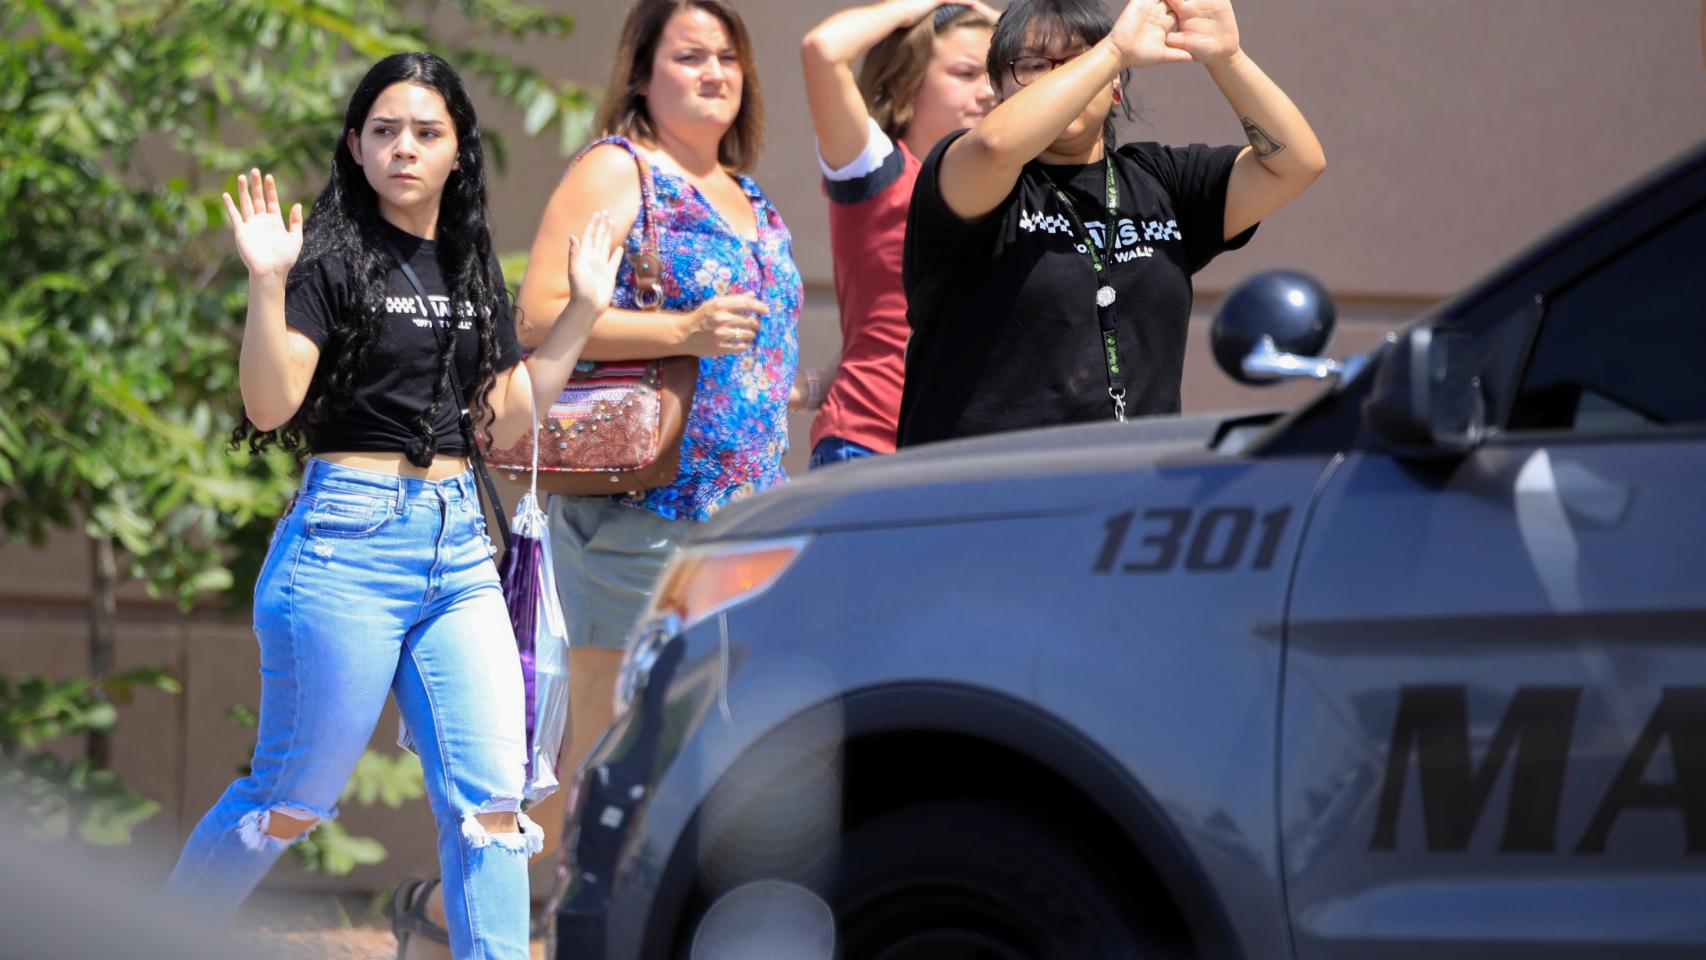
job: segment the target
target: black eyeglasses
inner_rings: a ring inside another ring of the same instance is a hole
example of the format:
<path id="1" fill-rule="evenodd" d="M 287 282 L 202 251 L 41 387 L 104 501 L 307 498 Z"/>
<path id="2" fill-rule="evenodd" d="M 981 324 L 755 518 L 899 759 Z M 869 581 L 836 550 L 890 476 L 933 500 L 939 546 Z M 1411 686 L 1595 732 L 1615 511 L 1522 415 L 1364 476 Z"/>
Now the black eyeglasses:
<path id="1" fill-rule="evenodd" d="M 1080 56 L 1082 52 L 1059 58 L 1037 56 L 1026 56 L 1008 62 L 1010 76 L 1017 86 L 1026 86 L 1058 67 Z"/>

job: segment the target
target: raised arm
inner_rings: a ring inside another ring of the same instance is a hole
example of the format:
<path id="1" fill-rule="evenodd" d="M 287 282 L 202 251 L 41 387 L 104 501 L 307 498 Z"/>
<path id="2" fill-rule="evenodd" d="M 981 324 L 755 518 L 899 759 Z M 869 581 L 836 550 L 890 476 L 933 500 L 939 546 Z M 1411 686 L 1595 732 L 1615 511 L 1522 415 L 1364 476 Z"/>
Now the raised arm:
<path id="1" fill-rule="evenodd" d="M 836 12 L 808 32 L 802 42 L 801 54 L 807 99 L 821 156 L 831 168 L 845 167 L 866 148 L 870 116 L 853 72 L 854 61 L 894 31 L 914 25 L 950 0 L 884 0 Z"/>
<path id="2" fill-rule="evenodd" d="M 540 346 L 570 301 L 572 283 L 567 270 L 571 238 L 582 236 L 595 212 L 606 210 L 614 227 L 609 242 L 612 249 L 620 249 L 640 210 L 640 185 L 633 158 L 618 146 L 606 145 L 590 150 L 559 183 L 548 203 L 534 242 L 519 293 L 518 337 L 525 348 Z M 749 347 L 767 308 L 753 296 L 715 297 L 691 312 L 606 310 L 581 353 L 589 360 L 653 359 L 681 355 L 712 356 L 739 352 Z"/>
<path id="3" fill-rule="evenodd" d="M 1169 45 L 1188 51 L 1196 61 L 1203 63 L 1238 116 L 1251 145 L 1237 159 L 1229 177 L 1225 213 L 1225 239 L 1237 236 L 1304 192 L 1325 170 L 1324 150 L 1306 119 L 1285 93 L 1243 52 L 1230 0 L 1167 0 L 1178 20 L 1178 30 L 1168 38 Z"/>
<path id="4" fill-rule="evenodd" d="M 1129 0 L 1107 37 L 1083 53 L 1007 96 L 992 112 L 947 148 L 939 174 L 941 194 L 949 209 L 964 220 L 976 219 L 995 209 L 1009 195 L 1025 164 L 1043 154 L 1099 94 L 1118 82 L 1121 71 L 1172 62 L 1190 62 L 1190 54 L 1167 45 L 1165 38 L 1175 19 L 1162 0 Z"/>
<path id="5" fill-rule="evenodd" d="M 285 425 L 296 413 L 304 399 L 319 358 L 319 348 L 306 335 L 287 326 L 285 319 L 285 284 L 290 271 L 301 254 L 303 219 L 300 204 L 292 205 L 288 225 L 281 214 L 274 178 L 256 169 L 238 177 L 238 203 L 227 193 L 221 195 L 240 255 L 249 273 L 248 307 L 239 362 L 239 382 L 246 415 L 258 430 L 267 431 Z"/>

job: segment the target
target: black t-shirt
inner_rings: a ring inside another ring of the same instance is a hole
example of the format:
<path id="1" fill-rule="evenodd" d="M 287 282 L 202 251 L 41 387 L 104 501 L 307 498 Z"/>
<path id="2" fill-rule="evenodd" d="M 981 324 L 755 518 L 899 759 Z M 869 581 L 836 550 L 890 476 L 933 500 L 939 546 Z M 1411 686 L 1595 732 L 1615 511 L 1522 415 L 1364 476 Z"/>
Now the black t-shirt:
<path id="1" fill-rule="evenodd" d="M 938 143 L 925 161 L 912 195 L 902 268 L 912 329 L 898 434 L 900 446 L 1037 426 L 1108 419 L 1114 416 L 1095 302 L 1098 281 L 1077 225 L 1063 208 L 1040 163 L 1031 162 L 1000 207 L 970 223 L 954 214 L 942 199 L 939 177 L 942 156 L 958 134 Z M 1081 221 L 1096 239 L 1117 297 L 1118 338 L 1127 386 L 1127 416 L 1177 412 L 1192 292 L 1191 275 L 1223 251 L 1244 246 L 1256 228 L 1224 241 L 1224 211 L 1228 176 L 1241 148 L 1132 143 L 1112 154 L 1119 198 L 1112 257 L 1101 240 L 1106 213 L 1106 175 L 1103 163 L 1045 168 L 1072 201 Z"/>
<path id="2" fill-rule="evenodd" d="M 348 408 L 332 412 L 326 420 L 305 425 L 311 452 L 404 452 L 415 435 L 414 422 L 429 405 L 438 366 L 440 329 L 451 331 L 452 317 L 435 244 L 386 224 L 382 225 L 394 245 L 408 260 L 430 298 L 424 305 L 401 269 L 392 266 L 383 303 L 385 319 Z M 326 255 L 294 267 L 286 292 L 286 322 L 310 338 L 321 350 L 316 378 L 324 378 L 345 343 L 339 318 L 352 318 L 362 308 L 341 255 Z M 455 319 L 456 376 L 466 396 L 443 398 L 436 418 L 437 452 L 447 455 L 468 456 L 459 424 L 460 410 L 469 402 L 476 384 L 479 344 L 472 304 L 460 304 Z M 506 297 L 499 315 L 495 317 L 498 351 L 496 371 L 502 373 L 520 360 L 522 354 Z M 493 258 L 492 275 L 501 286 L 501 270 Z"/>

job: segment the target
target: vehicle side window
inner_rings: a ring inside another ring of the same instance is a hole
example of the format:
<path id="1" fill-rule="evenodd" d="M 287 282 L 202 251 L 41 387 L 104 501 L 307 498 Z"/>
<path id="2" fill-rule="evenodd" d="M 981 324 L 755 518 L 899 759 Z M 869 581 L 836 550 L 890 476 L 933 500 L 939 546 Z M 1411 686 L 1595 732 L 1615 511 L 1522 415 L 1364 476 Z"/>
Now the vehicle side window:
<path id="1" fill-rule="evenodd" d="M 1633 431 L 1670 424 L 1706 423 L 1706 208 L 1695 208 L 1549 297 L 1539 333 L 1512 410 L 1509 430 Z"/>

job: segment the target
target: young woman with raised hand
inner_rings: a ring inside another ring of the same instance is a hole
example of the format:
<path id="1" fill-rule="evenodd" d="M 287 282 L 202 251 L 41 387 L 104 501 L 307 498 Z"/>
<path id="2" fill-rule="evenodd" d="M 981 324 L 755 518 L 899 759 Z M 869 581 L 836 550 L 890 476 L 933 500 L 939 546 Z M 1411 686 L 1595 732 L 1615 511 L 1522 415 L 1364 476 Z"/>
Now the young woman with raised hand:
<path id="1" fill-rule="evenodd" d="M 821 407 L 811 429 L 813 467 L 894 451 L 908 337 L 901 260 L 907 212 L 922 157 L 944 137 L 978 122 L 996 102 L 986 65 L 990 34 L 999 13 L 981 3 L 952 3 L 941 0 L 886 0 L 839 11 L 812 29 L 802 43 L 802 66 L 829 206 L 830 234 L 842 338 L 841 355 L 829 378 L 814 370 L 803 371 L 807 408 Z"/>
<path id="2" fill-rule="evenodd" d="M 571 694 L 566 771 L 578 767 L 611 720 L 613 683 L 625 642 L 644 609 L 659 573 L 678 544 L 719 508 L 784 480 L 781 459 L 787 448 L 787 413 L 798 361 L 797 318 L 802 292 L 789 233 L 775 207 L 749 175 L 762 146 L 763 110 L 751 42 L 740 16 L 726 0 L 638 0 L 624 22 L 606 95 L 594 123 L 600 138 L 582 154 L 558 183 L 545 208 L 519 295 L 524 343 L 554 335 L 550 322 L 577 291 L 574 277 L 562 269 L 566 245 L 600 208 L 611 210 L 620 250 L 639 252 L 643 234 L 641 166 L 650 185 L 647 216 L 655 226 L 662 269 L 661 304 L 644 311 L 631 264 L 623 260 L 612 305 L 593 331 L 583 352 L 589 360 L 636 360 L 691 355 L 701 358 L 677 478 L 669 485 L 623 496 L 551 496 L 547 509 L 558 590 L 569 622 Z"/>
<path id="3" fill-rule="evenodd" d="M 1192 296 L 1191 276 L 1219 253 L 1245 245 L 1259 221 L 1301 194 L 1326 167 L 1322 147 L 1297 107 L 1245 52 L 1229 0 L 1129 0 L 1114 21 L 1095 0 L 1016 0 L 997 22 L 988 65 L 1003 100 L 972 129 L 937 146 L 922 165 L 910 212 L 903 269 L 912 325 L 899 435 L 902 446 L 1027 427 L 1176 412 Z M 1114 142 L 1114 112 L 1131 72 L 1194 61 L 1205 68 L 1247 133 L 1248 147 L 1176 146 Z"/>
<path id="4" fill-rule="evenodd" d="M 336 817 L 335 804 L 374 729 L 388 693 L 394 696 L 421 754 L 445 880 L 450 945 L 456 958 L 528 957 L 527 854 L 539 845 L 539 829 L 519 812 L 525 764 L 523 686 L 514 640 L 468 458 L 473 431 L 488 431 L 499 447 L 515 442 L 531 423 L 533 404 L 550 402 L 566 381 L 615 281 L 608 216 L 590 217 L 580 243 L 563 250 L 577 296 L 560 306 L 552 332 L 524 364 L 492 245 L 479 128 L 466 88 L 450 64 L 428 53 L 386 57 L 370 69 L 351 97 L 328 182 L 304 225 L 299 204 L 284 216 L 272 177 L 254 170 L 238 178 L 238 198 L 224 201 L 251 282 L 239 377 L 247 420 L 234 432 L 233 445 L 308 447 L 303 483 L 279 524 L 257 580 L 254 609 L 263 684 L 250 774 L 234 782 L 194 829 L 168 884 L 170 893 L 226 915 L 234 911 L 288 845 L 316 823 Z"/>

